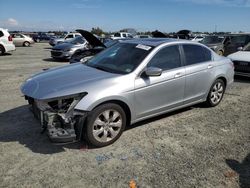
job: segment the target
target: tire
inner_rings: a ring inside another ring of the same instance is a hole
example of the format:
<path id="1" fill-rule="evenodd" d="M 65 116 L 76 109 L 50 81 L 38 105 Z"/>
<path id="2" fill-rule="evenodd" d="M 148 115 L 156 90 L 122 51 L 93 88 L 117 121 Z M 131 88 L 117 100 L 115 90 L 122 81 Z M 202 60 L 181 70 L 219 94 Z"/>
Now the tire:
<path id="1" fill-rule="evenodd" d="M 6 52 L 5 51 L 4 47 L 0 45 L 0 55 L 2 55 Z"/>
<path id="2" fill-rule="evenodd" d="M 222 50 L 219 50 L 217 53 L 218 55 L 223 56 L 224 54 Z"/>
<path id="3" fill-rule="evenodd" d="M 28 47 L 30 46 L 30 43 L 27 41 L 26 40 L 23 44 L 23 46 Z"/>
<path id="4" fill-rule="evenodd" d="M 115 142 L 121 135 L 126 125 L 126 116 L 124 111 L 119 105 L 112 103 L 108 103 L 99 106 L 92 111 L 90 113 L 87 118 L 85 130 L 84 135 L 85 133 L 85 138 L 88 143 L 96 147 L 101 147 L 109 145 Z"/>
<path id="5" fill-rule="evenodd" d="M 221 101 L 224 95 L 225 89 L 225 84 L 222 79 L 217 79 L 213 84 L 211 87 L 211 88 L 207 97 L 207 99 L 206 103 L 209 107 L 213 107 L 218 105 Z"/>

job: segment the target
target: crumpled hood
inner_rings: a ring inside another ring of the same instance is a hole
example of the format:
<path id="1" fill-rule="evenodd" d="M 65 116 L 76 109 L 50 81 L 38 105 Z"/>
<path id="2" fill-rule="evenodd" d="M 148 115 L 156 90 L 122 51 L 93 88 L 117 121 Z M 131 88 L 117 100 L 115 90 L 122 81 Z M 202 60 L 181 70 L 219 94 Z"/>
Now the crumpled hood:
<path id="1" fill-rule="evenodd" d="M 228 56 L 231 60 L 236 61 L 243 61 L 250 62 L 250 51 L 239 51 L 237 52 L 232 54 Z"/>
<path id="2" fill-rule="evenodd" d="M 80 63 L 69 65 L 57 68 L 47 70 L 47 71 L 39 73 L 31 77 L 21 86 L 21 90 L 24 95 L 37 99 L 49 99 L 64 96 L 85 92 L 89 92 L 85 90 L 95 82 L 113 77 L 119 76 L 119 75 L 106 72 L 95 69 L 96 68 L 89 67 Z"/>

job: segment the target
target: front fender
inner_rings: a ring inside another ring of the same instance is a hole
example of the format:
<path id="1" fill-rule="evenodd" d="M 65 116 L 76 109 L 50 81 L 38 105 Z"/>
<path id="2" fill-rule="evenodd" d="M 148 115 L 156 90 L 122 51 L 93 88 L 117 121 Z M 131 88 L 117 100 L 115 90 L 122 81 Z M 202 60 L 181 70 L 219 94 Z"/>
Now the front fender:
<path id="1" fill-rule="evenodd" d="M 131 119 L 132 121 L 135 117 L 135 114 L 133 100 L 134 102 L 134 97 L 133 93 L 128 93 L 124 95 L 126 96 L 114 95 L 105 97 L 97 99 L 92 98 L 88 96 L 88 95 L 83 98 L 75 107 L 75 109 L 85 111 L 92 111 L 94 108 L 103 103 L 111 101 L 118 101 L 126 104 L 130 110 L 131 114 Z"/>

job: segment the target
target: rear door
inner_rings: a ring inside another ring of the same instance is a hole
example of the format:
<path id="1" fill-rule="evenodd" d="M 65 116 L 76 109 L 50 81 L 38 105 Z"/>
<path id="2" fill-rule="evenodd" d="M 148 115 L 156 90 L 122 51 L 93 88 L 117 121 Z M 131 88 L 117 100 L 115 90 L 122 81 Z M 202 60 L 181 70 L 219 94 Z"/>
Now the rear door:
<path id="1" fill-rule="evenodd" d="M 185 64 L 186 78 L 186 82 L 184 98 L 184 104 L 195 102 L 201 99 L 205 96 L 211 85 L 211 83 L 213 79 L 213 74 L 214 64 L 213 64 L 211 51 L 201 45 L 187 44 L 182 45 L 182 46 Z"/>
<path id="2" fill-rule="evenodd" d="M 149 116 L 155 114 L 161 113 L 169 109 L 182 105 L 183 101 L 185 84 L 185 69 L 182 65 L 180 53 L 178 45 L 174 45 L 165 47 L 158 51 L 154 56 L 148 63 L 147 67 L 154 67 L 161 68 L 163 71 L 160 76 L 152 76 L 150 77 L 142 75 L 135 80 L 135 106 L 137 114 L 136 115 L 138 119 Z"/>

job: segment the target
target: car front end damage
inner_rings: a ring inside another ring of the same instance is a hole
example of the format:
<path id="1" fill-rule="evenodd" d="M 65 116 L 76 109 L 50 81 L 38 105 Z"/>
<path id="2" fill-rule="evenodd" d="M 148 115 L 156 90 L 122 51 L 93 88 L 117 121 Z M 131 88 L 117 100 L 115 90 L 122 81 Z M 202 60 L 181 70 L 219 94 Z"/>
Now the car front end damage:
<path id="1" fill-rule="evenodd" d="M 54 98 L 54 99 L 39 100 L 26 96 L 24 97 L 28 101 L 31 106 L 31 110 L 32 110 L 36 118 L 40 120 L 41 125 L 44 133 L 46 131 L 48 136 L 52 142 L 63 143 L 72 142 L 77 141 L 81 139 L 82 132 L 84 120 L 88 113 L 85 111 L 76 110 L 75 107 L 78 103 L 87 93 L 82 93 L 80 94 L 63 97 Z"/>

